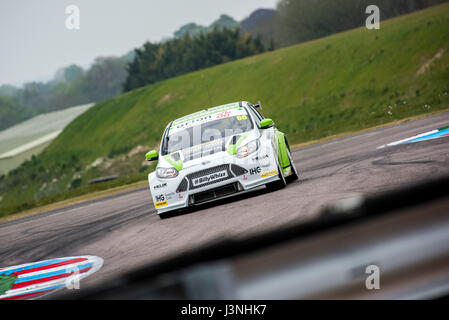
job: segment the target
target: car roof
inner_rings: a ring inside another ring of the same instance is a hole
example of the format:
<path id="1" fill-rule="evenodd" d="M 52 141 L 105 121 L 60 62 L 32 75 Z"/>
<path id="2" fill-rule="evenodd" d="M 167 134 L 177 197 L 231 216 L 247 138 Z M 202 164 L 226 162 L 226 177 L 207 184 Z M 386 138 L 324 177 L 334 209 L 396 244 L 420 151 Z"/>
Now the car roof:
<path id="1" fill-rule="evenodd" d="M 233 102 L 235 103 L 231 103 L 215 107 L 210 108 L 193 113 L 180 118 L 173 121 L 170 125 L 170 126 L 174 126 L 188 121 L 203 117 L 209 115 L 217 113 L 217 112 L 231 110 L 231 109 L 243 107 L 243 106 L 242 102 Z"/>

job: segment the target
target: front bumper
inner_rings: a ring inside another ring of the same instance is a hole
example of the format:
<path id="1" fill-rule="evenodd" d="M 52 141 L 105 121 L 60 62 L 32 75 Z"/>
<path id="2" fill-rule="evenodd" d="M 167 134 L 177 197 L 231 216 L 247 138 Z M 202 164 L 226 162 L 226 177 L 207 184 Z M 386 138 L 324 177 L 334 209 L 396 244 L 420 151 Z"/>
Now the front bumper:
<path id="1" fill-rule="evenodd" d="M 240 159 L 232 155 L 226 155 L 225 153 L 219 158 L 208 164 L 201 163 L 181 170 L 179 176 L 174 179 L 159 179 L 154 172 L 149 175 L 149 183 L 153 202 L 158 214 L 184 208 L 217 199 L 223 198 L 235 193 L 246 191 L 279 180 L 277 163 L 271 148 L 263 150 L 261 149 L 245 158 Z"/>

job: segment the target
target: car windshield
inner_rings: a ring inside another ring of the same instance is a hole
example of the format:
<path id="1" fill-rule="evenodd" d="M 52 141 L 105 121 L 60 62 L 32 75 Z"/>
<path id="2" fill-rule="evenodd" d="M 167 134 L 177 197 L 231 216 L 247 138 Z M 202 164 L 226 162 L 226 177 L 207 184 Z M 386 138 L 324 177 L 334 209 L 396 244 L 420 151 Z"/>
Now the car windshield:
<path id="1" fill-rule="evenodd" d="M 227 111 L 218 113 L 204 117 L 199 120 L 195 119 L 177 126 L 170 128 L 169 133 L 164 142 L 163 154 L 165 155 L 197 146 L 208 146 L 218 144 L 223 145 L 227 138 L 249 131 L 253 129 L 253 123 L 245 109 L 241 108 L 237 110 Z M 194 125 L 198 120 L 199 124 Z"/>

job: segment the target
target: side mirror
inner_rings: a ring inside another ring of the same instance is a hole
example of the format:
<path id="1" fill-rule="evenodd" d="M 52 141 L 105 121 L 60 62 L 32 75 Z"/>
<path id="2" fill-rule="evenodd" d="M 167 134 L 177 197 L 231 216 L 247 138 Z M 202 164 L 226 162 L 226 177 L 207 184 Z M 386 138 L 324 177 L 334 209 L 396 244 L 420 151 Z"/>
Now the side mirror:
<path id="1" fill-rule="evenodd" d="M 266 129 L 274 126 L 274 121 L 271 119 L 265 119 L 261 121 L 260 125 L 261 129 Z"/>
<path id="2" fill-rule="evenodd" d="M 149 161 L 154 161 L 158 160 L 159 156 L 157 151 L 153 150 L 149 152 L 146 155 L 146 160 Z"/>

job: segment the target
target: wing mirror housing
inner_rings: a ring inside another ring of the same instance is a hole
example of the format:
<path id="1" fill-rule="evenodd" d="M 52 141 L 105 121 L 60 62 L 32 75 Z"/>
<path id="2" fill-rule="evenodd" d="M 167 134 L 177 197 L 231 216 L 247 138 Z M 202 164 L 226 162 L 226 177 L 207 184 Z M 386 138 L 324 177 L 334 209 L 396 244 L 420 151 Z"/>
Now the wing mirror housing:
<path id="1" fill-rule="evenodd" d="M 266 129 L 270 128 L 274 126 L 274 121 L 271 119 L 263 119 L 260 124 L 261 129 Z"/>
<path id="2" fill-rule="evenodd" d="M 150 161 L 149 162 L 158 160 L 159 159 L 159 155 L 157 151 L 153 150 L 149 152 L 146 155 L 146 161 Z"/>

